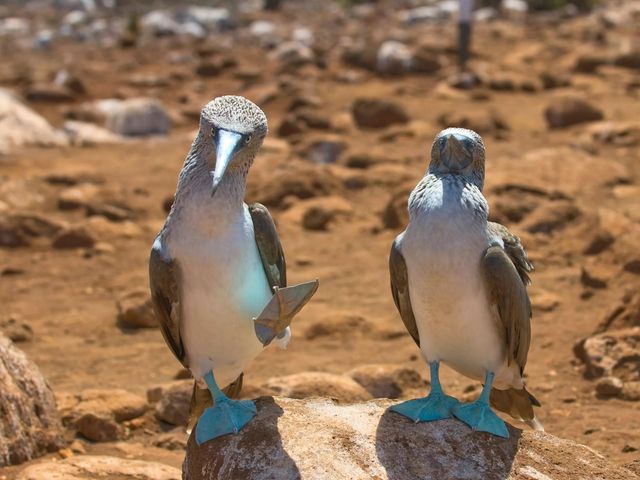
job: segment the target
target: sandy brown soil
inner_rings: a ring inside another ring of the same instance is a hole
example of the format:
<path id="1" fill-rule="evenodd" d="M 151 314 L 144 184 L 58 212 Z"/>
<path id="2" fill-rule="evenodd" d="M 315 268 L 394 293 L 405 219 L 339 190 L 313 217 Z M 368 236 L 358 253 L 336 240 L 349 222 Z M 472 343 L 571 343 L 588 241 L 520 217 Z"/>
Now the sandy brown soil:
<path id="1" fill-rule="evenodd" d="M 293 326 L 294 338 L 285 353 L 270 347 L 254 361 L 245 376 L 248 393 L 273 376 L 306 371 L 343 372 L 356 366 L 375 363 L 408 365 L 426 373 L 417 348 L 403 329 L 388 288 L 387 256 L 391 242 L 402 228 L 385 228 L 381 215 L 393 194 L 418 181 L 425 169 L 431 140 L 442 127 L 438 119 L 444 114 L 484 115 L 494 110 L 510 127 L 506 133 L 484 135 L 487 146 L 487 197 L 495 215 L 521 237 L 536 267 L 531 290 L 534 305 L 533 340 L 527 367 L 528 385 L 544 405 L 538 413 L 548 432 L 591 446 L 620 464 L 640 459 L 640 402 L 596 398 L 594 382 L 586 379 L 572 349 L 576 341 L 590 334 L 629 289 L 639 289 L 640 277 L 622 267 L 638 257 L 640 214 L 640 143 L 620 146 L 584 140 L 586 126 L 549 131 L 542 112 L 561 93 L 579 93 L 603 111 L 606 119 L 617 122 L 638 120 L 639 96 L 629 87 L 638 71 L 605 66 L 596 75 L 569 73 L 576 50 L 580 50 L 590 24 L 578 19 L 564 28 L 562 38 L 555 38 L 546 27 L 514 25 L 504 22 L 478 26 L 474 67 L 532 77 L 545 70 L 570 76 L 572 85 L 555 90 L 501 91 L 480 87 L 471 93 L 446 87 L 445 74 L 383 78 L 359 69 L 355 84 L 335 80 L 347 67 L 330 54 L 326 70 L 309 65 L 294 72 L 278 74 L 278 64 L 267 63 L 252 86 L 234 76 L 239 69 L 255 65 L 262 52 L 248 45 L 222 54 L 235 54 L 240 64 L 210 79 L 193 76 L 191 68 L 169 63 L 159 51 L 192 52 L 192 44 L 165 40 L 143 48 L 99 50 L 79 45 L 56 46 L 51 52 L 3 55 L 3 72 L 26 65 L 34 78 L 43 78 L 63 61 L 76 70 L 90 91 L 82 100 L 144 94 L 158 96 L 175 114 L 176 124 L 168 137 L 86 148 L 22 149 L 0 159 L 0 179 L 27 210 L 55 219 L 92 225 L 81 210 L 60 211 L 56 198 L 65 187 L 45 180 L 51 174 L 91 178 L 137 213 L 132 221 L 100 223 L 99 241 L 114 248 L 55 250 L 43 239 L 27 247 L 0 250 L 0 271 L 19 271 L 0 276 L 0 315 L 19 314 L 34 330 L 34 339 L 19 346 L 39 365 L 55 393 L 93 388 L 121 388 L 142 394 L 151 386 L 172 379 L 180 369 L 157 329 L 123 330 L 116 323 L 116 300 L 126 292 L 146 289 L 148 248 L 164 220 L 163 202 L 170 196 L 197 123 L 179 113 L 185 104 L 196 109 L 218 94 L 242 94 L 261 103 L 270 121 L 272 140 L 287 112 L 292 90 L 306 90 L 321 101 L 318 111 L 332 122 L 331 131 L 311 130 L 297 136 L 267 142 L 250 175 L 247 201 L 261 200 L 288 170 L 303 178 L 324 172 L 336 179 L 331 193 L 348 201 L 353 213 L 337 217 L 325 232 L 305 230 L 286 213 L 298 203 L 294 197 L 272 208 L 288 259 L 290 283 L 319 277 L 321 289 Z M 412 120 L 408 126 L 369 131 L 354 127 L 349 114 L 352 99 L 363 96 L 393 99 L 404 107 Z M 555 204 L 545 192 L 541 199 L 519 187 L 505 194 L 505 185 L 536 185 L 558 192 L 581 212 L 575 220 L 564 220 L 550 233 L 535 230 L 528 212 L 520 222 L 510 221 L 504 207 L 541 201 L 541 222 L 556 216 Z M 138 432 L 127 442 L 85 445 L 87 451 L 154 459 L 179 467 L 183 453 L 142 446 L 145 432 Z M 348 146 L 335 165 L 317 166 L 300 154 L 311 139 L 337 138 Z M 596 255 L 582 254 L 597 228 L 623 238 Z M 344 161 L 355 151 L 383 158 L 383 164 L 367 169 L 346 168 Z M 168 86 L 147 88 L 129 86 L 127 79 L 142 73 L 169 77 Z M 65 105 L 35 102 L 31 106 L 60 126 Z M 454 395 L 462 395 L 472 382 L 448 370 L 443 383 Z M 606 279 L 606 288 L 591 288 L 580 281 L 585 264 Z M 303 334 L 316 322 L 335 324 L 335 333 L 308 339 Z M 367 327 L 343 333 L 349 316 L 362 317 Z M 454 35 L 443 27 L 443 37 L 433 31 L 428 38 L 446 44 Z M 540 148 L 551 148 L 552 161 L 537 163 Z"/>

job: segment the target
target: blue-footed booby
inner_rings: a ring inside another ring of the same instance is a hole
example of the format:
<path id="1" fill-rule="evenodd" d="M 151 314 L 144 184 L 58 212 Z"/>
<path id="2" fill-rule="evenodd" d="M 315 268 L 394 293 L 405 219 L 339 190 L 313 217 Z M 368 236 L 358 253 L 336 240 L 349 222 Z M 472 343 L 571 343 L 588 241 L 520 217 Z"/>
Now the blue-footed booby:
<path id="1" fill-rule="evenodd" d="M 417 422 L 456 417 L 474 429 L 506 438 L 509 434 L 505 424 L 491 409 L 490 405 L 528 423 L 536 429 L 543 429 L 531 407 L 541 405 L 525 388 L 523 374 L 530 343 L 531 304 L 526 289 L 533 268 L 519 240 L 502 225 L 488 221 L 488 203 L 483 195 L 485 150 L 481 137 L 471 130 L 451 128 L 438 133 L 433 144 L 429 169 L 408 198 L 409 225 L 393 242 L 390 257 L 391 286 L 394 300 L 404 324 L 430 367 L 431 389 L 429 396 L 394 405 L 390 409 Z M 463 404 L 444 393 L 439 380 L 440 361 L 466 376 L 484 383 L 483 391 L 475 402 Z"/>
<path id="2" fill-rule="evenodd" d="M 247 174 L 268 130 L 266 116 L 258 106 L 240 96 L 221 96 L 208 103 L 202 110 L 199 129 L 180 174 L 173 206 L 151 249 L 149 269 L 152 300 L 166 342 L 179 361 L 192 372 L 196 382 L 192 399 L 192 419 L 199 417 L 195 431 L 198 444 L 221 435 L 237 432 L 257 413 L 254 402 L 231 400 L 240 393 L 244 369 L 272 340 L 284 349 L 291 335 L 289 325 L 293 316 L 305 305 L 318 288 L 317 280 L 286 288 L 286 265 L 283 250 L 272 218 L 264 205 L 243 203 Z"/>

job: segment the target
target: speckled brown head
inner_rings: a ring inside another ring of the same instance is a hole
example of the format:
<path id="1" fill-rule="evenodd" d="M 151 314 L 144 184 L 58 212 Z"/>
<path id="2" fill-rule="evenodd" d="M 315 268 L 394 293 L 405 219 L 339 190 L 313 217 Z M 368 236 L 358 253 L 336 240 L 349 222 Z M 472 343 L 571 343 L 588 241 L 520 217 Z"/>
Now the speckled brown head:
<path id="1" fill-rule="evenodd" d="M 212 195 L 214 194 L 226 172 L 236 171 L 246 174 L 254 159 L 268 131 L 267 118 L 263 111 L 254 103 L 243 97 L 230 95 L 215 98 L 204 107 L 201 113 L 199 134 L 196 140 L 198 154 L 207 164 L 212 176 Z"/>
<path id="2" fill-rule="evenodd" d="M 438 174 L 453 174 L 468 177 L 481 188 L 484 180 L 485 148 L 481 136 L 472 130 L 461 128 L 449 128 L 442 131 L 436 136 L 431 149 L 431 160 L 429 166 L 429 173 Z"/>

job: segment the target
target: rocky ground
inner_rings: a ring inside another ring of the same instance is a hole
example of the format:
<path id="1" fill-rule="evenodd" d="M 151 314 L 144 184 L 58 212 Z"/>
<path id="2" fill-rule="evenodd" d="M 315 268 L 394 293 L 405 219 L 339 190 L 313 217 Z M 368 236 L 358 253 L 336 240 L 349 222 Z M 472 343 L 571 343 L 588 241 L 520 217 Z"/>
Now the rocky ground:
<path id="1" fill-rule="evenodd" d="M 246 200 L 264 202 L 275 216 L 286 253 L 291 283 L 320 277 L 321 289 L 293 325 L 294 339 L 285 353 L 269 347 L 245 374 L 244 396 L 332 397 L 346 403 L 377 398 L 408 398 L 426 392 L 426 368 L 395 310 L 388 287 L 387 256 L 392 240 L 406 223 L 406 196 L 425 171 L 431 140 L 441 128 L 455 125 L 476 129 L 488 144 L 486 193 L 493 217 L 519 235 L 536 267 L 530 291 L 534 308 L 533 341 L 527 368 L 528 385 L 543 404 L 538 415 L 549 433 L 595 448 L 619 465 L 640 461 L 640 127 L 640 2 L 610 2 L 587 14 L 568 9 L 525 15 L 514 1 L 501 15 L 491 9 L 478 11 L 470 76 L 458 76 L 455 58 L 455 32 L 447 2 L 432 2 L 420 10 L 386 2 L 346 10 L 328 2 L 288 3 L 278 12 L 262 12 L 247 2 L 238 11 L 185 9 L 137 12 L 130 8 L 81 10 L 62 0 L 59 8 L 41 6 L 47 2 L 6 3 L 0 7 L 0 328 L 39 368 L 54 392 L 63 425 L 64 445 L 47 442 L 48 460 L 64 458 L 67 471 L 138 472 L 140 478 L 177 478 L 187 440 L 184 430 L 191 383 L 163 342 L 148 304 L 146 262 L 151 243 L 164 220 L 181 166 L 195 131 L 200 108 L 218 94 L 241 94 L 261 105 L 269 117 L 270 133 L 250 175 Z M 480 387 L 447 369 L 442 382 L 451 394 L 471 400 Z M 0 478 L 46 478 L 47 469 L 30 463 L 2 468 Z M 116 457 L 107 466 L 95 454 Z"/>

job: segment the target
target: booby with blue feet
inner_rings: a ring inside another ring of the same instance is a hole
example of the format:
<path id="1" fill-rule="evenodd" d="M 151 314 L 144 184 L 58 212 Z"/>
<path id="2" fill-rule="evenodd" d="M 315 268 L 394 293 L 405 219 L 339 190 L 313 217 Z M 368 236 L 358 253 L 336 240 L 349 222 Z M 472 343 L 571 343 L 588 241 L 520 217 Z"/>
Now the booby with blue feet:
<path id="1" fill-rule="evenodd" d="M 507 438 L 509 434 L 504 421 L 492 410 L 491 406 L 527 423 L 535 429 L 543 429 L 532 408 L 541 404 L 526 390 L 523 378 L 531 337 L 531 305 L 526 288 L 530 282 L 529 275 L 533 268 L 519 239 L 501 225 L 488 220 L 488 204 L 483 194 L 485 167 L 485 148 L 481 137 L 470 129 L 451 128 L 438 133 L 433 144 L 428 171 L 408 197 L 409 221 L 407 228 L 393 242 L 390 257 L 391 288 L 394 300 L 403 322 L 430 368 L 431 390 L 427 397 L 407 401 L 394 406 L 390 409 L 416 422 L 434 421 L 454 417 L 476 430 Z M 438 375 L 441 361 L 468 378 L 484 383 L 478 400 L 471 403 L 461 403 L 444 392 Z"/>
<path id="2" fill-rule="evenodd" d="M 195 432 L 198 445 L 224 434 L 236 433 L 257 414 L 255 404 L 248 400 L 233 400 L 241 391 L 244 368 L 271 342 L 285 348 L 291 336 L 290 322 L 318 289 L 318 280 L 287 287 L 285 257 L 274 223 L 267 209 L 261 204 L 246 205 L 244 198 L 247 175 L 268 130 L 266 116 L 258 106 L 241 96 L 221 96 L 208 103 L 202 110 L 199 129 L 180 173 L 174 203 L 162 229 L 156 238 L 151 251 L 149 269 L 151 297 L 166 342 L 179 361 L 191 371 L 195 380 L 191 416 L 197 422 Z"/>

